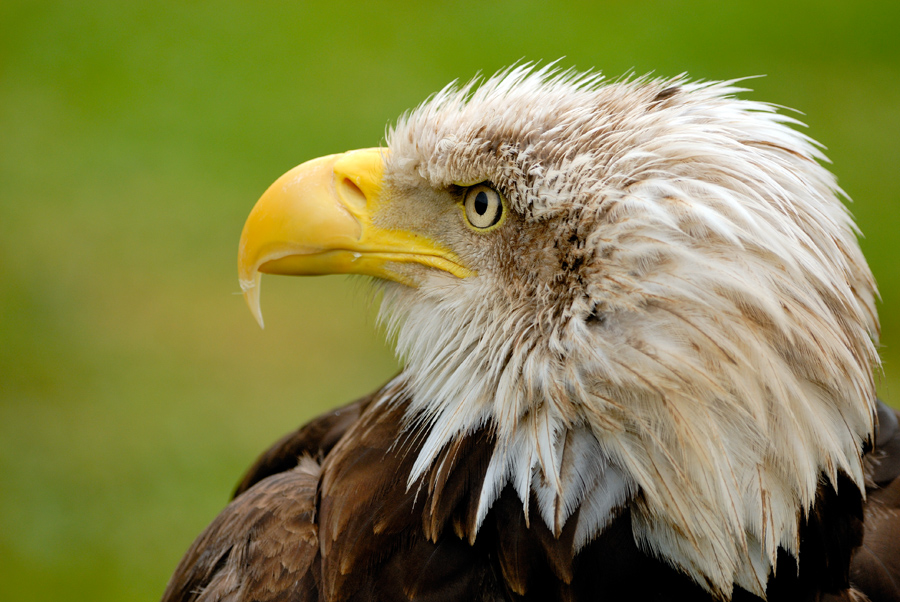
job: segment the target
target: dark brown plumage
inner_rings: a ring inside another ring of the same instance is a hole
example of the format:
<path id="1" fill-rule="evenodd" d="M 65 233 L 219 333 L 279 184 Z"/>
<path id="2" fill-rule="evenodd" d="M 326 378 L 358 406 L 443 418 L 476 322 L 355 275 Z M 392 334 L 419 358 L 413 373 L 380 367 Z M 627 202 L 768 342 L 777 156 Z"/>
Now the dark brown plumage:
<path id="1" fill-rule="evenodd" d="M 404 477 L 415 457 L 416 436 L 397 441 L 404 408 L 399 404 L 386 413 L 371 407 L 381 391 L 318 418 L 280 440 L 256 461 L 241 482 L 231 503 L 195 542 L 175 572 L 164 595 L 164 602 L 222 600 L 381 600 L 385 601 L 516 600 L 595 600 L 599 591 L 609 600 L 711 600 L 716 599 L 685 576 L 636 547 L 627 510 L 598 538 L 576 556 L 571 552 L 574 521 L 557 538 L 533 512 L 526 523 L 521 505 L 510 487 L 502 493 L 472 544 L 472 515 L 489 457 L 491 434 L 481 430 L 444 451 L 442 470 L 432 470 L 419 489 L 406 490 Z M 862 523 L 862 500 L 848 481 L 837 494 L 825 487 L 802 532 L 800 577 L 792 559 L 783 555 L 769 586 L 768 601 L 854 600 L 847 586 L 865 593 L 872 602 L 900 600 L 900 431 L 897 412 L 879 404 L 881 423 L 870 465 L 879 478 L 868 488 Z M 738 602 L 761 599 L 739 588 L 732 599 Z M 321 471 L 309 459 L 321 461 Z M 823 580 L 829 587 L 819 594 Z M 862 547 L 855 548 L 864 531 Z"/>

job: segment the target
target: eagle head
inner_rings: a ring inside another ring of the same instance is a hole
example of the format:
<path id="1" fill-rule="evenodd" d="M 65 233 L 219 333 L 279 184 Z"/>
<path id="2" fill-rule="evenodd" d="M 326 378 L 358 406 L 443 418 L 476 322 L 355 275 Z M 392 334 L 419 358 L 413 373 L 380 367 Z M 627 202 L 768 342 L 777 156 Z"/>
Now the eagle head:
<path id="1" fill-rule="evenodd" d="M 402 118 L 388 132 L 386 146 L 312 160 L 283 175 L 261 198 L 244 227 L 239 256 L 242 287 L 257 318 L 259 273 L 298 274 L 353 273 L 372 275 L 384 294 L 380 312 L 405 363 L 396 388 L 408 396 L 407 432 L 425 440 L 406 482 L 413 488 L 455 439 L 488 427 L 496 440 L 477 507 L 480 522 L 504 487 L 513 486 L 526 510 L 531 503 L 556 535 L 569 520 L 577 520 L 575 551 L 593 540 L 628 502 L 634 537 L 642 549 L 684 571 L 708 590 L 728 598 L 734 583 L 761 596 L 780 549 L 798 555 L 800 523 L 811 508 L 820 482 L 835 488 L 841 474 L 863 489 L 862 448 L 872 434 L 877 335 L 876 290 L 834 177 L 823 168 L 820 148 L 770 105 L 738 98 L 735 83 L 643 78 L 606 83 L 601 76 L 518 66 L 476 84 L 448 87 Z"/>

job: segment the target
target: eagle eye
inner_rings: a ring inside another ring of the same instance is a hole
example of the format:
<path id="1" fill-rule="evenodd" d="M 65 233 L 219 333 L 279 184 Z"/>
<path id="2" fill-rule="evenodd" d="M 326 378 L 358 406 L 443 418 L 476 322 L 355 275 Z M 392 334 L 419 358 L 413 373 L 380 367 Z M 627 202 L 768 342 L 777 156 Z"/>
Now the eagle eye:
<path id="1" fill-rule="evenodd" d="M 504 205 L 500 192 L 485 184 L 480 184 L 467 188 L 463 205 L 466 218 L 469 224 L 475 228 L 481 230 L 489 229 L 499 224 L 503 216 L 504 210 Z"/>

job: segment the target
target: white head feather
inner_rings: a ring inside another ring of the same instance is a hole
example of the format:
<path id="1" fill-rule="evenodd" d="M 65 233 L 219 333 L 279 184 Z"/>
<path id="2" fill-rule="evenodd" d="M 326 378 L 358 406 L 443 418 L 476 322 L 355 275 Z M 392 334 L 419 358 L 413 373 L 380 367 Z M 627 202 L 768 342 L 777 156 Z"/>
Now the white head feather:
<path id="1" fill-rule="evenodd" d="M 579 505 L 576 549 L 595 538 L 625 500 L 631 498 L 635 538 L 642 547 L 680 568 L 713 592 L 729 597 L 734 583 L 762 596 L 779 547 L 797 555 L 799 521 L 812 504 L 822 474 L 834 484 L 840 470 L 862 488 L 861 445 L 871 435 L 878 327 L 874 304 L 876 290 L 833 176 L 818 163 L 825 159 L 813 141 L 788 126 L 796 123 L 765 104 L 736 98 L 734 83 L 696 83 L 683 79 L 622 81 L 604 85 L 599 75 L 552 72 L 521 66 L 494 76 L 479 86 L 449 87 L 403 118 L 389 134 L 388 185 L 439 188 L 488 180 L 504 192 L 519 226 L 486 249 L 467 250 L 478 263 L 479 276 L 460 280 L 435 271 L 416 289 L 387 283 L 383 315 L 395 331 L 413 401 L 412 409 L 431 428 L 409 481 L 414 484 L 451 439 L 491 424 L 498 441 L 481 500 L 480 519 L 506 484 L 514 486 L 526 508 L 533 489 L 546 524 L 556 533 Z"/>

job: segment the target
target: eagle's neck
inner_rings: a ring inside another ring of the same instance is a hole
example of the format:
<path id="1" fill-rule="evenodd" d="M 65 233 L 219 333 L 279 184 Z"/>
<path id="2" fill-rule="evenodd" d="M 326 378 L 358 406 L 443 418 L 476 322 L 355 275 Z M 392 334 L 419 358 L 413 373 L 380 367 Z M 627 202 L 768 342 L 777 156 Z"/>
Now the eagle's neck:
<path id="1" fill-rule="evenodd" d="M 815 503 L 820 481 L 835 487 L 841 474 L 862 490 L 860 446 L 870 424 L 865 405 L 846 407 L 797 374 L 781 369 L 778 383 L 761 382 L 761 376 L 719 370 L 724 378 L 699 373 L 697 383 L 673 383 L 658 376 L 659 368 L 645 351 L 619 349 L 617 373 L 604 378 L 603 358 L 585 348 L 590 342 L 575 327 L 563 337 L 531 336 L 513 311 L 508 322 L 477 315 L 478 304 L 458 294 L 458 305 L 449 305 L 438 295 L 420 295 L 407 306 L 402 296 L 387 296 L 386 314 L 393 323 L 398 349 L 408 364 L 400 377 L 406 394 L 408 431 L 422 442 L 408 477 L 409 488 L 419 487 L 428 470 L 439 469 L 457 442 L 478 432 L 490 431 L 493 447 L 478 500 L 472 537 L 504 489 L 513 487 L 526 514 L 532 506 L 552 533 L 559 535 L 570 520 L 576 521 L 573 553 L 590 543 L 624 510 L 628 510 L 637 545 L 689 575 L 696 582 L 727 599 L 735 584 L 762 597 L 780 553 L 799 557 L 802 524 Z M 745 389 L 728 392 L 726 376 Z M 776 402 L 779 394 L 796 396 Z"/>

